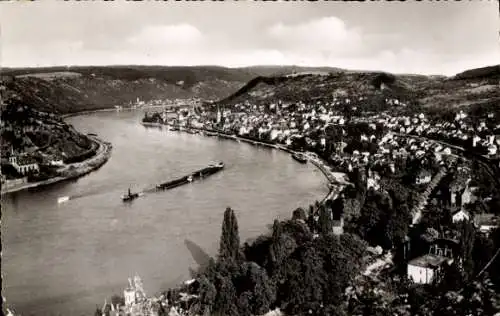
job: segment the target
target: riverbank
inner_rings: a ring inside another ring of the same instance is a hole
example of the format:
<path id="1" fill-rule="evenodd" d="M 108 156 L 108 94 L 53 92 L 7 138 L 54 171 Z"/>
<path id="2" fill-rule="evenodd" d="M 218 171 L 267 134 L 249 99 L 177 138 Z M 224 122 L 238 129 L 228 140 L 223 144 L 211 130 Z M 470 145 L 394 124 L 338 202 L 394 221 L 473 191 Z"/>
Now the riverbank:
<path id="1" fill-rule="evenodd" d="M 321 202 L 324 202 L 329 199 L 335 199 L 344 188 L 344 187 L 350 183 L 346 180 L 346 174 L 331 171 L 325 162 L 314 154 L 308 152 L 306 155 L 311 163 L 319 170 L 320 170 L 328 181 L 328 187 L 329 191 L 327 195 L 323 198 Z M 177 131 L 185 132 L 194 131 L 200 132 L 205 136 L 215 136 L 220 138 L 249 143 L 253 145 L 257 145 L 279 150 L 284 151 L 290 154 L 294 154 L 298 152 L 292 150 L 281 144 L 273 144 L 254 140 L 230 134 L 199 128 L 182 128 Z M 141 122 L 142 125 L 146 127 L 170 127 L 169 125 L 158 123 Z"/>
<path id="2" fill-rule="evenodd" d="M 78 111 L 78 112 L 63 114 L 59 116 L 63 119 L 67 118 L 81 115 L 85 115 L 103 112 L 118 112 L 126 110 L 129 111 L 134 110 L 149 109 L 162 108 L 166 106 L 164 105 L 149 105 L 151 106 L 133 107 L 123 107 L 119 109 L 117 109 L 114 107 L 100 109 L 83 111 Z"/>
<path id="3" fill-rule="evenodd" d="M 98 169 L 108 161 L 111 155 L 112 147 L 111 143 L 106 142 L 96 137 L 90 136 L 88 137 L 99 146 L 98 147 L 95 156 L 81 162 L 69 164 L 58 170 L 61 175 L 47 180 L 24 184 L 5 189 L 2 185 L 1 195 L 49 185 L 78 178 Z"/>

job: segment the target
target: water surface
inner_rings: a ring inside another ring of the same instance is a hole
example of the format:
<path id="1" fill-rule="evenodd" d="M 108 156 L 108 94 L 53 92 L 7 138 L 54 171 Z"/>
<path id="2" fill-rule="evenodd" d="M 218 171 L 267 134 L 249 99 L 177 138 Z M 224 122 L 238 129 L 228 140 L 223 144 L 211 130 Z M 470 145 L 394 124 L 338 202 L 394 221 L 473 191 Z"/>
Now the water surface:
<path id="1" fill-rule="evenodd" d="M 110 159 L 101 169 L 75 181 L 57 184 L 46 188 L 10 194 L 2 198 L 2 255 L 3 293 L 9 305 L 24 315 L 93 315 L 96 306 L 115 293 L 121 294 L 127 283 L 127 277 L 138 273 L 143 280 L 146 292 L 154 294 L 189 277 L 189 267 L 196 268 L 197 264 L 185 244 L 186 239 L 196 244 L 213 256 L 217 251 L 223 212 L 228 205 L 236 210 L 242 241 L 267 231 L 266 227 L 275 217 L 288 218 L 294 209 L 320 199 L 327 193 L 326 180 L 311 164 L 301 165 L 282 152 L 233 141 L 143 127 L 139 123 L 142 112 L 103 112 L 67 119 L 81 132 L 94 133 L 113 144 L 113 151 Z M 120 196 L 131 186 L 133 191 L 186 174 L 216 160 L 223 160 L 226 166 L 224 170 L 204 180 L 167 191 L 148 194 L 128 204 L 122 203 Z M 56 199 L 63 196 L 76 197 L 65 203 L 59 205 Z"/>

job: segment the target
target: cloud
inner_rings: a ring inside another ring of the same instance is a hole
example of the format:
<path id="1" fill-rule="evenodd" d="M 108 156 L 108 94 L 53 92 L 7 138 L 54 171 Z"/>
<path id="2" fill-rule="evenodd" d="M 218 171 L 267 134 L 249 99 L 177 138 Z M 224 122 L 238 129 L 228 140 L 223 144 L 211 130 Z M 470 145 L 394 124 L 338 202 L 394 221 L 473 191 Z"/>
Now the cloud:
<path id="1" fill-rule="evenodd" d="M 492 3 L 455 5 L 418 4 L 401 7 L 395 4 L 382 9 L 375 5 L 346 7 L 334 3 L 310 4 L 300 2 L 283 5 L 275 3 L 265 10 L 254 3 L 240 3 L 224 2 L 214 6 L 208 3 L 186 4 L 166 7 L 158 3 L 102 4 L 98 2 L 74 3 L 49 0 L 48 4 L 36 2 L 28 6 L 21 3 L 1 4 L 0 17 L 2 21 L 1 61 L 4 66 L 36 66 L 70 64 L 90 65 L 129 64 L 187 65 L 214 64 L 232 66 L 287 64 L 340 67 L 350 69 L 384 70 L 394 72 L 438 73 L 451 74 L 470 68 L 499 63 L 500 53 L 498 45 L 498 17 L 493 9 L 498 5 Z M 441 19 L 446 12 L 448 19 Z"/>
<path id="2" fill-rule="evenodd" d="M 214 64 L 224 64 L 230 67 L 242 67 L 252 65 L 279 65 L 292 63 L 293 61 L 289 59 L 281 52 L 277 50 L 258 49 L 256 50 L 249 50 L 238 52 L 221 52 L 213 61 Z"/>
<path id="3" fill-rule="evenodd" d="M 343 55 L 357 51 L 362 48 L 362 34 L 360 29 L 354 28 L 348 28 L 344 21 L 334 16 L 324 17 L 293 25 L 286 25 L 282 23 L 275 24 L 269 28 L 268 33 L 271 40 L 280 48 L 286 50 L 311 52 L 312 51 L 324 54 L 332 54 L 338 56 Z"/>
<path id="4" fill-rule="evenodd" d="M 149 48 L 166 48 L 171 49 L 176 48 L 169 45 L 190 45 L 188 46 L 199 44 L 203 39 L 202 33 L 194 26 L 187 24 L 179 24 L 177 25 L 153 25 L 144 27 L 137 33 L 128 38 L 127 42 L 132 45 L 138 45 L 145 46 Z"/>

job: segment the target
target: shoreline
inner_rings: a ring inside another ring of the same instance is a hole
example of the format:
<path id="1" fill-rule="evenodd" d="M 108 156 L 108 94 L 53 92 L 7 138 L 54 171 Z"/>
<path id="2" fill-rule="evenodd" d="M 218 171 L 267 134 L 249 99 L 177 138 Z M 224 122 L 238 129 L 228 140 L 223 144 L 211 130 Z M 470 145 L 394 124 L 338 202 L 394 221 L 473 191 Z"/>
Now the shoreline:
<path id="1" fill-rule="evenodd" d="M 47 186 L 53 184 L 76 179 L 88 174 L 102 167 L 110 158 L 113 145 L 98 138 L 99 137 L 87 136 L 93 141 L 99 145 L 97 152 L 95 155 L 81 162 L 71 164 L 64 166 L 61 172 L 69 174 L 66 175 L 62 175 L 42 181 L 24 184 L 20 186 L 14 187 L 4 190 L 2 187 L 1 195 L 3 195 L 21 191 L 29 189 Z"/>
<path id="2" fill-rule="evenodd" d="M 71 113 L 60 114 L 60 116 L 63 120 L 67 118 L 81 115 L 85 115 L 102 112 L 111 112 L 116 111 L 114 112 L 127 111 L 135 110 L 148 109 L 161 108 L 165 106 L 163 105 L 152 105 L 150 106 L 143 106 L 139 108 L 125 107 L 120 108 L 122 109 L 117 110 L 116 108 L 112 107 L 105 108 L 92 110 L 87 110 L 79 111 Z"/>
<path id="3" fill-rule="evenodd" d="M 341 183 L 332 171 L 328 169 L 325 162 L 324 162 L 319 158 L 313 157 L 308 151 L 307 153 L 308 159 L 317 169 L 321 171 L 328 182 L 328 193 L 320 202 L 323 203 L 329 199 L 335 199 L 348 183 Z M 290 154 L 293 154 L 297 152 L 288 148 L 284 145 L 267 143 L 244 138 L 234 135 L 227 134 L 220 132 L 216 132 L 201 128 L 183 128 L 178 130 L 179 132 L 196 131 L 200 131 L 206 133 L 202 136 L 215 136 L 219 138 L 227 139 L 249 143 L 253 145 L 258 145 L 273 149 L 281 150 Z M 157 123 L 140 122 L 145 127 L 169 127 L 169 125 Z"/>

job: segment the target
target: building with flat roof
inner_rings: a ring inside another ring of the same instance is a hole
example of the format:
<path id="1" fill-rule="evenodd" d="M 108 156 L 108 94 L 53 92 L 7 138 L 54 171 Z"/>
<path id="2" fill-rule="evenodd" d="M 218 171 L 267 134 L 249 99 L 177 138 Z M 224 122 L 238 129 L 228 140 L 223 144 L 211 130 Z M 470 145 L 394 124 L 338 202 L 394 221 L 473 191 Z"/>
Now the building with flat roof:
<path id="1" fill-rule="evenodd" d="M 407 272 L 408 277 L 415 283 L 420 284 L 430 284 L 439 277 L 441 271 L 443 266 L 451 259 L 445 257 L 432 254 L 426 254 L 426 255 L 418 257 L 412 260 L 408 263 Z"/>

